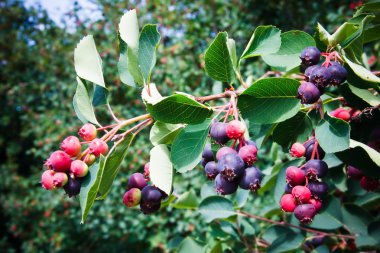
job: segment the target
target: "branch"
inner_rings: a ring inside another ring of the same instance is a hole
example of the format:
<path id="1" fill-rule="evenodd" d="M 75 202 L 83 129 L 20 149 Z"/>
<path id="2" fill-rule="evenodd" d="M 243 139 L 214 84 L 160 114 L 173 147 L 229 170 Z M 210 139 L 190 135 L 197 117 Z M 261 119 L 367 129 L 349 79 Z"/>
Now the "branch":
<path id="1" fill-rule="evenodd" d="M 233 94 L 236 96 L 240 95 L 243 92 L 241 91 L 236 91 L 226 90 L 225 92 L 217 94 L 207 96 L 199 97 L 195 97 L 195 100 L 201 103 L 203 103 L 211 100 L 215 100 L 223 98 L 231 97 L 232 93 Z"/>

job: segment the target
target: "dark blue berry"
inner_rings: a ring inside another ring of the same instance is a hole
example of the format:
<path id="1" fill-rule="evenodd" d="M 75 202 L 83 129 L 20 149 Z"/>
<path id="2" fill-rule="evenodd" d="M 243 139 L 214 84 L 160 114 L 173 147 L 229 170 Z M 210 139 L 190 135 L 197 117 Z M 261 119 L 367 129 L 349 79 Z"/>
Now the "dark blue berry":
<path id="1" fill-rule="evenodd" d="M 237 154 L 231 153 L 230 153 L 221 157 L 221 158 L 218 162 L 218 170 L 220 174 L 224 176 L 227 180 L 232 181 L 239 178 L 243 175 L 245 166 L 245 164 L 241 157 L 240 158 Z"/>
<path id="2" fill-rule="evenodd" d="M 227 143 L 229 141 L 229 137 L 227 136 L 226 129 L 227 124 L 222 122 L 215 122 L 217 123 L 213 123 L 210 130 L 210 135 L 211 137 L 216 143 L 223 144 Z"/>
<path id="3" fill-rule="evenodd" d="M 206 143 L 206 144 L 203 151 L 202 156 L 202 157 L 206 162 L 213 161 L 214 161 L 214 155 L 211 148 L 211 144 L 210 143 Z"/>
<path id="4" fill-rule="evenodd" d="M 226 178 L 219 174 L 218 174 L 215 179 L 215 185 L 214 185 L 216 192 L 222 195 L 228 195 L 233 193 L 236 192 L 236 191 L 238 187 L 238 181 L 236 180 L 230 181 L 226 179 Z"/>
<path id="5" fill-rule="evenodd" d="M 130 177 L 128 181 L 127 189 L 137 188 L 141 190 L 147 185 L 147 182 L 144 175 L 140 173 L 133 173 Z"/>
<path id="6" fill-rule="evenodd" d="M 312 194 L 314 198 L 318 199 L 322 199 L 328 192 L 328 186 L 327 184 L 323 182 L 313 181 L 309 181 L 307 186 Z"/>
<path id="7" fill-rule="evenodd" d="M 308 82 L 304 82 L 299 86 L 298 91 L 298 98 L 300 98 L 302 104 L 311 104 L 317 102 L 321 95 L 321 93 L 319 89 L 312 83 Z"/>
<path id="8" fill-rule="evenodd" d="M 318 48 L 312 46 L 310 47 L 306 47 L 301 53 L 301 58 L 300 56 L 303 65 L 308 66 L 314 65 L 318 63 L 319 62 L 321 53 L 320 52 L 318 49 Z"/>
<path id="9" fill-rule="evenodd" d="M 305 157 L 307 161 L 310 160 L 313 152 L 315 143 L 315 139 L 311 139 L 304 143 L 305 151 Z M 315 154 L 314 158 L 323 159 L 325 155 L 325 153 L 323 149 L 322 149 L 319 144 L 316 150 L 318 152 L 318 156 Z"/>
<path id="10" fill-rule="evenodd" d="M 285 186 L 285 190 L 284 190 L 286 194 L 291 194 L 292 192 L 293 187 L 289 184 L 287 183 Z"/>
<path id="11" fill-rule="evenodd" d="M 329 83 L 331 85 L 338 85 L 342 83 L 346 80 L 347 74 L 347 72 L 345 68 L 338 62 L 331 62 L 332 65 L 328 67 L 329 73 L 330 71 L 331 77 Z"/>
<path id="12" fill-rule="evenodd" d="M 66 193 L 70 198 L 74 196 L 76 196 L 80 193 L 81 185 L 81 181 L 77 179 L 73 178 L 70 175 L 68 178 L 68 181 L 64 187 L 63 187 Z"/>
<path id="13" fill-rule="evenodd" d="M 310 76 L 309 81 L 314 84 L 319 88 L 323 88 L 329 85 L 330 84 L 331 76 L 330 70 L 328 68 L 321 66 L 316 67 L 318 68 L 313 69 Z"/>
<path id="14" fill-rule="evenodd" d="M 302 205 L 298 205 L 294 210 L 294 214 L 295 216 L 301 223 L 308 224 L 311 222 L 317 212 L 316 213 L 316 208 L 311 204 L 300 204 Z"/>
<path id="15" fill-rule="evenodd" d="M 213 180 L 211 179 L 215 179 L 215 178 L 219 173 L 217 165 L 217 163 L 213 161 L 211 161 L 207 163 L 205 167 L 205 173 L 208 179 Z"/>
<path id="16" fill-rule="evenodd" d="M 303 168 L 304 172 L 305 170 L 306 175 L 309 179 L 316 180 L 316 179 L 324 177 L 327 173 L 328 171 L 328 167 L 327 163 L 321 160 L 316 159 L 312 159 L 307 162 Z"/>
<path id="17" fill-rule="evenodd" d="M 245 169 L 243 175 L 239 181 L 239 185 L 242 189 L 249 190 L 256 192 L 261 186 L 261 181 L 263 177 L 263 176 L 262 172 L 258 169 L 254 167 L 250 167 L 246 169 Z"/>
<path id="18" fill-rule="evenodd" d="M 318 67 L 320 66 L 316 65 L 311 65 L 313 66 L 309 66 L 308 69 L 307 67 L 304 73 L 307 81 L 309 81 L 312 71 Z"/>

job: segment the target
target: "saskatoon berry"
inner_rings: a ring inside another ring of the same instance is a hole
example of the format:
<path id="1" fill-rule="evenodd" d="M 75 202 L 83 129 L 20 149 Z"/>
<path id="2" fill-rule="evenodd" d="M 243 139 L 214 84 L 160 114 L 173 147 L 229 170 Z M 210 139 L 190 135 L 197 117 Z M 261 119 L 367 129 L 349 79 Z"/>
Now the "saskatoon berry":
<path id="1" fill-rule="evenodd" d="M 238 120 L 232 120 L 227 124 L 226 129 L 227 136 L 231 139 L 237 139 L 241 138 L 244 134 L 246 129 L 245 124 Z"/>
<path id="2" fill-rule="evenodd" d="M 317 102 L 321 95 L 321 93 L 319 89 L 312 83 L 308 82 L 304 82 L 299 86 L 298 91 L 298 98 L 300 98 L 302 104 L 312 104 L 316 102 Z"/>
<path id="3" fill-rule="evenodd" d="M 305 183 L 306 177 L 304 172 L 299 168 L 294 166 L 291 166 L 286 169 L 286 179 L 289 185 L 290 184 L 292 186 L 301 185 Z"/>
<path id="4" fill-rule="evenodd" d="M 161 206 L 161 202 L 152 204 L 149 204 L 145 202 L 140 202 L 140 209 L 145 215 L 150 214 L 157 212 L 160 208 Z"/>
<path id="5" fill-rule="evenodd" d="M 324 236 L 318 236 L 320 237 L 315 237 L 310 240 L 305 241 L 305 245 L 310 248 L 316 248 L 321 245 L 323 244 L 324 240 Z"/>
<path id="6" fill-rule="evenodd" d="M 309 160 L 305 165 L 303 169 L 306 173 L 306 175 L 308 178 L 313 180 L 324 177 L 327 173 L 328 171 L 328 167 L 327 163 L 321 160 L 313 159 L 311 160 Z"/>
<path id="7" fill-rule="evenodd" d="M 283 195 L 280 201 L 280 205 L 283 211 L 288 212 L 293 212 L 297 205 L 295 200 L 293 196 L 290 194 L 286 194 L 284 195 Z"/>
<path id="8" fill-rule="evenodd" d="M 67 184 L 63 187 L 66 193 L 70 198 L 79 194 L 80 193 L 81 185 L 81 181 L 77 179 L 70 177 L 68 177 L 68 181 Z"/>
<path id="9" fill-rule="evenodd" d="M 93 124 L 87 123 L 79 129 L 78 133 L 81 138 L 85 141 L 91 141 L 95 139 L 97 134 L 97 130 L 95 126 Z"/>
<path id="10" fill-rule="evenodd" d="M 204 168 L 208 162 L 203 158 L 201 160 L 201 164 Z"/>
<path id="11" fill-rule="evenodd" d="M 321 201 L 317 199 L 311 198 L 309 202 L 310 204 L 314 205 L 315 209 L 316 207 L 316 212 L 319 212 L 322 207 L 322 203 Z"/>
<path id="12" fill-rule="evenodd" d="M 220 148 L 217 152 L 216 157 L 218 161 L 224 156 L 227 154 L 234 153 L 232 154 L 237 154 L 237 151 L 229 147 L 224 147 Z"/>
<path id="13" fill-rule="evenodd" d="M 307 187 L 310 191 L 312 195 L 315 199 L 321 199 L 327 194 L 328 190 L 328 186 L 327 184 L 323 182 L 313 181 L 309 181 Z"/>
<path id="14" fill-rule="evenodd" d="M 329 73 L 330 71 L 331 77 L 329 83 L 331 85 L 338 85 L 342 83 L 346 80 L 347 74 L 347 72 L 345 68 L 338 62 L 331 62 L 332 65 L 328 67 Z"/>
<path id="15" fill-rule="evenodd" d="M 56 172 L 53 176 L 53 183 L 55 188 L 59 188 L 62 187 L 67 184 L 68 180 L 68 177 L 66 173 L 62 172 Z"/>
<path id="16" fill-rule="evenodd" d="M 294 214 L 295 216 L 301 223 L 308 224 L 311 222 L 314 217 L 316 213 L 316 208 L 311 204 L 300 204 L 302 205 L 298 205 L 294 210 Z"/>
<path id="17" fill-rule="evenodd" d="M 140 203 L 141 197 L 141 193 L 140 189 L 136 188 L 132 188 L 125 193 L 123 197 L 123 203 L 128 207 L 132 207 L 136 206 Z"/>
<path id="18" fill-rule="evenodd" d="M 306 47 L 301 53 L 301 58 L 300 56 L 303 65 L 309 66 L 314 65 L 318 63 L 320 59 L 320 50 L 319 52 L 318 48 L 314 47 L 310 46 L 312 47 Z"/>
<path id="19" fill-rule="evenodd" d="M 308 203 L 312 195 L 310 191 L 307 187 L 297 185 L 299 186 L 295 186 L 292 190 L 292 194 L 295 199 L 297 203 L 301 204 L 304 203 Z"/>
<path id="20" fill-rule="evenodd" d="M 141 192 L 140 210 L 145 214 L 150 214 L 155 212 L 159 210 L 161 205 L 162 194 L 161 193 L 156 187 L 152 186 L 145 186 Z"/>
<path id="21" fill-rule="evenodd" d="M 330 115 L 336 118 L 337 118 L 341 119 L 345 121 L 349 121 L 351 119 L 351 115 L 349 111 L 343 108 L 337 108 L 337 109 L 330 112 Z"/>
<path id="22" fill-rule="evenodd" d="M 65 138 L 60 145 L 60 148 L 67 154 L 72 157 L 78 156 L 80 154 L 81 150 L 81 144 L 79 140 L 76 136 L 70 136 L 66 138 Z"/>
<path id="23" fill-rule="evenodd" d="M 360 180 L 364 175 L 362 171 L 352 166 L 348 166 L 347 169 L 346 173 L 347 173 L 348 178 L 351 178 L 355 180 Z"/>
<path id="24" fill-rule="evenodd" d="M 46 189 L 46 190 L 50 190 L 54 189 L 54 185 L 53 183 L 55 171 L 51 170 L 47 170 L 43 172 L 41 176 L 41 181 L 42 187 Z"/>
<path id="25" fill-rule="evenodd" d="M 101 155 L 101 154 L 103 155 L 107 154 L 108 150 L 108 146 L 107 143 L 100 139 L 96 138 L 90 144 L 89 151 L 97 157 Z"/>
<path id="26" fill-rule="evenodd" d="M 248 166 L 252 165 L 256 160 L 257 162 L 257 149 L 255 146 L 251 145 L 247 145 L 242 147 L 241 147 L 238 153 L 238 154 L 243 160 L 247 166 Z"/>
<path id="27" fill-rule="evenodd" d="M 305 150 L 306 148 L 305 155 L 307 161 L 310 160 L 313 152 L 315 143 L 315 139 L 311 139 L 304 143 Z M 323 149 L 318 145 L 316 150 L 318 154 L 318 156 L 315 155 L 316 158 L 323 159 L 325 155 L 325 153 Z"/>
<path id="28" fill-rule="evenodd" d="M 244 170 L 243 176 L 241 177 L 239 181 L 239 185 L 242 189 L 249 190 L 253 192 L 256 192 L 261 186 L 260 184 L 263 177 L 263 175 L 261 171 L 255 167 L 248 167 L 248 168 Z"/>
<path id="29" fill-rule="evenodd" d="M 242 140 L 245 145 L 248 145 L 253 146 L 257 149 L 258 149 L 257 146 L 257 145 L 254 141 L 250 140 Z M 239 151 L 241 147 L 240 148 L 238 144 L 235 148 L 236 151 Z"/>
<path id="30" fill-rule="evenodd" d="M 96 158 L 97 157 L 93 154 L 87 154 L 83 161 L 89 166 L 90 166 L 95 162 Z"/>
<path id="31" fill-rule="evenodd" d="M 71 159 L 69 155 L 62 151 L 56 151 L 52 153 L 47 162 L 48 164 L 52 166 L 55 171 L 60 172 L 68 172 L 70 168 L 71 163 Z"/>
<path id="32" fill-rule="evenodd" d="M 314 84 L 315 84 L 315 86 L 319 88 L 323 88 L 329 85 L 331 78 L 331 74 L 328 68 L 321 66 L 319 66 L 313 70 L 310 76 L 310 82 Z"/>
<path id="33" fill-rule="evenodd" d="M 211 137 L 216 143 L 223 144 L 227 143 L 229 141 L 229 137 L 227 135 L 226 126 L 227 128 L 227 123 L 219 122 L 215 122 L 217 123 L 213 123 L 210 130 L 210 135 Z"/>
<path id="34" fill-rule="evenodd" d="M 203 149 L 202 157 L 206 162 L 213 161 L 214 161 L 214 155 L 211 148 L 211 144 L 209 143 L 208 142 L 205 146 L 204 151 Z"/>
<path id="35" fill-rule="evenodd" d="M 379 181 L 378 179 L 370 178 L 365 176 L 364 175 L 360 181 L 360 183 L 361 187 L 367 191 L 374 191 L 379 188 Z"/>
<path id="36" fill-rule="evenodd" d="M 219 173 L 217 166 L 217 163 L 213 161 L 211 161 L 207 163 L 205 167 L 205 173 L 208 179 L 213 180 L 211 179 L 215 179 L 215 178 Z"/>
<path id="37" fill-rule="evenodd" d="M 228 195 L 233 193 L 236 192 L 236 191 L 238 187 L 238 182 L 237 180 L 231 181 L 228 180 L 219 174 L 218 174 L 215 179 L 215 183 L 214 187 L 217 193 L 223 195 Z"/>
<path id="38" fill-rule="evenodd" d="M 87 175 L 89 170 L 88 165 L 84 162 L 80 160 L 76 160 L 72 162 L 70 168 L 70 172 L 76 177 L 83 177 Z"/>
<path id="39" fill-rule="evenodd" d="M 294 157 L 295 157 L 299 158 L 304 156 L 306 150 L 304 146 L 302 145 L 304 144 L 298 143 L 294 143 L 291 148 L 290 151 L 291 155 Z"/>
<path id="40" fill-rule="evenodd" d="M 141 190 L 143 190 L 143 188 L 147 186 L 147 183 L 145 178 L 143 174 L 139 173 L 133 173 L 130 177 L 128 181 L 127 188 L 128 189 L 137 188 Z"/>
<path id="41" fill-rule="evenodd" d="M 285 186 L 285 189 L 284 190 L 286 194 L 291 194 L 292 192 L 293 186 L 291 186 L 291 185 L 287 183 Z"/>
<path id="42" fill-rule="evenodd" d="M 306 69 L 304 73 L 306 77 L 306 80 L 309 81 L 312 71 L 316 68 L 320 66 L 317 65 L 313 65 L 311 66 L 310 66 Z"/>
<path id="43" fill-rule="evenodd" d="M 243 160 L 236 154 L 231 153 L 223 156 L 218 162 L 218 169 L 219 173 L 223 175 L 227 180 L 232 181 L 239 178 L 243 175 L 245 166 Z"/>

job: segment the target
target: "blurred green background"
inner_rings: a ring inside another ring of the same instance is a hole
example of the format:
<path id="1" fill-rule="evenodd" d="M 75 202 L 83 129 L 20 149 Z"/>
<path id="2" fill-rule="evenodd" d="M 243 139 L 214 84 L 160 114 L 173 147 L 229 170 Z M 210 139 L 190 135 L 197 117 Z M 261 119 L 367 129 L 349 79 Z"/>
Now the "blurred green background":
<path id="1" fill-rule="evenodd" d="M 0 252 L 168 252 L 174 249 L 182 237 L 189 236 L 206 239 L 212 229 L 203 222 L 195 211 L 164 208 L 155 215 L 145 216 L 136 209 L 128 209 L 121 203 L 128 175 L 142 168 L 149 159 L 150 144 L 148 138 L 149 130 L 144 130 L 131 148 L 108 198 L 102 202 L 96 202 L 85 224 L 81 226 L 79 200 L 67 198 L 62 191 L 47 192 L 39 184 L 42 165 L 51 152 L 58 148 L 60 142 L 65 136 L 75 134 L 81 125 L 74 112 L 71 101 L 76 87 L 73 54 L 76 44 L 84 35 L 93 34 L 102 59 L 106 83 L 111 93 L 110 104 L 121 119 L 143 114 L 144 106 L 139 96 L 141 91 L 125 86 L 120 82 L 117 71 L 118 49 L 116 30 L 121 16 L 128 9 L 137 8 L 140 26 L 147 23 L 159 23 L 162 38 L 158 51 L 158 59 L 152 78 L 164 95 L 176 90 L 191 93 L 195 95 L 207 95 L 220 89 L 203 71 L 203 53 L 218 31 L 227 31 L 236 41 L 238 52 L 242 52 L 256 26 L 273 24 L 283 31 L 298 29 L 313 33 L 316 22 L 320 22 L 331 32 L 353 14 L 353 1 L 287 1 L 283 0 L 269 1 L 130 1 L 107 0 L 57 1 L 18 1 L 6 0 L 0 3 L 0 191 Z M 207 181 L 199 168 L 190 173 L 175 176 L 175 191 L 181 193 L 188 189 L 192 189 L 199 194 L 202 184 Z M 246 63 L 243 73 L 255 77 L 262 75 L 268 69 L 259 60 Z M 111 120 L 105 110 L 99 109 L 98 114 L 100 121 L 105 124 Z M 47 12 L 46 8 L 53 8 L 61 2 L 65 2 L 65 9 L 55 13 Z"/>

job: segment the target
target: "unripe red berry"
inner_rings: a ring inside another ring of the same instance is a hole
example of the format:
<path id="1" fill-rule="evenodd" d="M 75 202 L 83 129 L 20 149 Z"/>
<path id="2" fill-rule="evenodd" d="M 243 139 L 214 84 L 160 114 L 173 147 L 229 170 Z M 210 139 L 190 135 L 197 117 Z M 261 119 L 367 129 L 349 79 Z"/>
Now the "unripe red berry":
<path id="1" fill-rule="evenodd" d="M 365 176 L 364 175 L 360 181 L 360 183 L 361 187 L 367 191 L 374 191 L 379 188 L 379 181 L 378 179 L 370 178 Z"/>
<path id="2" fill-rule="evenodd" d="M 150 163 L 149 162 L 145 164 L 144 167 L 144 176 L 147 178 L 149 178 L 150 174 L 149 167 L 150 167 Z"/>
<path id="3" fill-rule="evenodd" d="M 108 147 L 106 143 L 102 140 L 97 138 L 98 139 L 94 139 L 90 144 L 89 151 L 97 157 L 101 155 L 106 155 L 108 151 Z"/>
<path id="4" fill-rule="evenodd" d="M 93 154 L 87 154 L 84 159 L 83 161 L 89 166 L 90 166 L 95 162 L 96 158 L 97 157 Z"/>
<path id="5" fill-rule="evenodd" d="M 316 208 L 316 212 L 318 213 L 322 207 L 322 202 L 319 200 L 312 198 L 311 198 L 309 202 L 311 204 Z"/>
<path id="6" fill-rule="evenodd" d="M 53 183 L 55 188 L 59 188 L 65 186 L 68 181 L 68 177 L 66 173 L 62 172 L 56 172 L 53 177 Z"/>
<path id="7" fill-rule="evenodd" d="M 95 139 L 97 135 L 97 130 L 95 126 L 92 124 L 88 123 L 84 125 L 79 129 L 78 133 L 83 140 L 87 141 L 91 141 Z"/>
<path id="8" fill-rule="evenodd" d="M 360 180 L 364 175 L 362 171 L 352 166 L 348 166 L 347 169 L 346 173 L 347 173 L 348 178 L 351 178 L 355 180 Z"/>
<path id="9" fill-rule="evenodd" d="M 306 149 L 303 145 L 304 144 L 298 143 L 294 143 L 291 148 L 290 151 L 291 155 L 294 157 L 295 157 L 299 158 L 304 156 Z"/>
<path id="10" fill-rule="evenodd" d="M 89 170 L 88 165 L 84 162 L 80 160 L 76 160 L 71 163 L 70 172 L 76 177 L 83 177 L 87 175 Z"/>
<path id="11" fill-rule="evenodd" d="M 238 153 L 239 155 L 243 160 L 247 166 L 251 166 L 256 160 L 257 162 L 257 149 L 255 146 L 251 145 L 248 145 L 241 147 Z"/>
<path id="12" fill-rule="evenodd" d="M 299 205 L 295 208 L 294 213 L 295 217 L 302 223 L 305 224 L 309 224 L 312 220 L 314 217 L 316 213 L 316 208 L 311 204 L 302 204 L 300 205 Z"/>
<path id="13" fill-rule="evenodd" d="M 286 179 L 288 183 L 292 186 L 301 185 L 305 183 L 306 177 L 304 172 L 299 168 L 294 166 L 291 166 L 286 169 Z"/>
<path id="14" fill-rule="evenodd" d="M 231 139 L 237 139 L 241 138 L 244 134 L 246 130 L 245 124 L 238 120 L 232 120 L 227 124 L 226 129 L 227 136 Z"/>
<path id="15" fill-rule="evenodd" d="M 237 154 L 237 151 L 229 147 L 224 147 L 220 148 L 217 152 L 216 156 L 217 160 L 219 160 L 224 156 L 231 153 L 236 154 Z"/>
<path id="16" fill-rule="evenodd" d="M 293 196 L 290 194 L 286 194 L 284 195 L 283 195 L 280 201 L 280 205 L 283 211 L 288 212 L 293 212 L 297 205 L 295 200 Z"/>
<path id="17" fill-rule="evenodd" d="M 41 179 L 41 183 L 43 188 L 47 189 L 45 190 L 50 190 L 54 189 L 54 183 L 53 183 L 55 171 L 51 170 L 45 170 L 42 174 Z"/>
<path id="18" fill-rule="evenodd" d="M 341 119 L 345 121 L 349 121 L 351 118 L 350 112 L 347 110 L 343 108 L 337 108 L 337 109 L 330 112 L 330 115 L 337 118 Z"/>
<path id="19" fill-rule="evenodd" d="M 60 146 L 61 149 L 70 156 L 73 157 L 75 157 L 79 155 L 81 151 L 81 144 L 79 139 L 75 136 L 69 136 L 63 140 Z"/>
<path id="20" fill-rule="evenodd" d="M 301 204 L 304 203 L 308 203 L 311 198 L 312 195 L 310 191 L 307 187 L 297 185 L 299 186 L 295 186 L 292 190 L 292 194 L 295 199 L 297 203 Z"/>
<path id="21" fill-rule="evenodd" d="M 62 151 L 56 151 L 52 153 L 49 158 L 49 162 L 55 171 L 60 172 L 68 172 L 70 168 L 71 163 L 71 159 L 69 155 Z"/>
<path id="22" fill-rule="evenodd" d="M 141 197 L 141 193 L 140 189 L 136 188 L 132 188 L 125 193 L 123 197 L 123 203 L 128 207 L 133 207 L 138 205 L 139 203 L 140 205 Z"/>
<path id="23" fill-rule="evenodd" d="M 146 186 L 147 186 L 147 182 L 143 174 L 139 173 L 133 173 L 130 177 L 128 181 L 127 189 L 137 188 L 141 190 Z"/>

